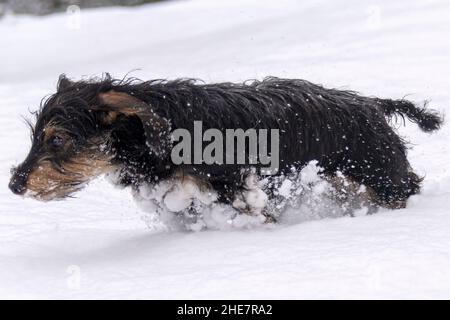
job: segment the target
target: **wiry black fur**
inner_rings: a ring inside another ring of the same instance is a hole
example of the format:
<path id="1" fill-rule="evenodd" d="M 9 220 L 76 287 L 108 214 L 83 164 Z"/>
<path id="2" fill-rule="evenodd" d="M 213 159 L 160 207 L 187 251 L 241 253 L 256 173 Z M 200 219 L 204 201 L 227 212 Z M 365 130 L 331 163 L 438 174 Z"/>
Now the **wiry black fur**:
<path id="1" fill-rule="evenodd" d="M 413 173 L 407 160 L 405 143 L 389 125 L 387 121 L 394 116 L 406 117 L 417 124 L 423 131 L 433 131 L 440 127 L 442 120 L 435 112 L 417 107 L 407 100 L 395 100 L 366 97 L 350 91 L 327 89 L 304 80 L 269 77 L 261 81 L 249 81 L 242 84 L 226 83 L 204 84 L 192 79 L 139 81 L 135 79 L 115 80 L 108 76 L 99 80 L 72 82 L 63 77 L 59 81 L 58 92 L 49 98 L 39 112 L 35 131 L 37 136 L 49 120 L 58 121 L 75 137 L 81 147 L 90 136 L 109 133 L 109 151 L 114 156 L 112 161 L 122 167 L 119 184 L 136 186 L 170 176 L 180 166 L 174 166 L 170 159 L 170 153 L 155 154 L 147 144 L 141 118 L 120 116 L 113 125 L 103 126 L 100 120 L 104 114 L 98 100 L 98 94 L 112 90 L 129 94 L 141 100 L 158 115 L 170 121 L 170 130 L 183 128 L 193 131 L 193 121 L 199 120 L 203 121 L 203 131 L 209 128 L 280 129 L 280 175 L 294 167 L 300 168 L 311 160 L 317 160 L 326 173 L 332 174 L 339 170 L 356 182 L 372 187 L 382 203 L 388 205 L 405 199 L 418 192 L 421 179 Z M 229 200 L 235 189 L 240 187 L 240 165 L 182 165 L 185 172 L 206 177 L 219 192 L 223 201 Z"/>

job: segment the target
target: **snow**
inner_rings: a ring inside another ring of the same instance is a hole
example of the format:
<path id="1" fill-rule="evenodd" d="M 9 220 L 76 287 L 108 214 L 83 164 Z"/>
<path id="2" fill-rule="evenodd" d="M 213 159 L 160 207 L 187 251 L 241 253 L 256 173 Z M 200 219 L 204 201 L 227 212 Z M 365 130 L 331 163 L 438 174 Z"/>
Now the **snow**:
<path id="1" fill-rule="evenodd" d="M 44 17 L 8 16 L 0 21 L 0 147 L 0 298 L 235 298 L 450 298 L 450 170 L 449 126 L 434 134 L 424 134 L 414 125 L 399 126 L 398 131 L 412 143 L 409 158 L 416 171 L 426 176 L 422 194 L 412 197 L 405 210 L 383 210 L 373 215 L 343 216 L 322 195 L 328 186 L 311 174 L 306 175 L 318 189 L 303 190 L 309 194 L 299 209 L 287 212 L 278 224 L 262 224 L 253 217 L 240 217 L 230 222 L 230 209 L 222 206 L 205 215 L 202 222 L 193 222 L 191 231 L 173 230 L 148 211 L 147 203 L 136 203 L 130 191 L 115 188 L 103 178 L 93 182 L 72 200 L 43 203 L 14 196 L 7 188 L 10 167 L 24 159 L 29 147 L 29 132 L 21 117 L 36 109 L 42 97 L 54 91 L 58 75 L 63 72 L 76 79 L 108 72 L 120 78 L 128 73 L 141 79 L 195 77 L 208 81 L 238 81 L 270 75 L 305 79 L 331 87 L 353 89 L 368 95 L 397 98 L 404 97 L 419 102 L 430 99 L 430 105 L 445 113 L 450 107 L 448 90 L 450 69 L 450 5 L 446 0 L 374 1 L 369 4 L 354 0 L 343 1 L 287 0 L 269 2 L 256 0 L 216 1 L 197 0 L 193 1 L 173 1 L 132 8 L 109 8 L 82 11 L 78 21 L 63 13 Z M 282 196 L 296 184 L 281 187 Z M 199 232 L 205 225 L 218 227 Z"/>

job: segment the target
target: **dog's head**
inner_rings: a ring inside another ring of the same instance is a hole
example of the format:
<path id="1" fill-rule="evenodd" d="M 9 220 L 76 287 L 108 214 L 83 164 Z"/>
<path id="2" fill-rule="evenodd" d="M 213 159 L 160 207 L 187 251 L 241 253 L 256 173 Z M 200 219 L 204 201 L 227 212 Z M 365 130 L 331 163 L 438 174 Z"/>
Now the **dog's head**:
<path id="1" fill-rule="evenodd" d="M 162 142 L 169 131 L 169 124 L 165 119 L 157 115 L 148 103 L 133 96 L 132 83 L 122 81 L 112 80 L 109 76 L 99 81 L 88 81 L 72 82 L 62 75 L 58 83 L 57 92 L 46 100 L 36 114 L 36 122 L 32 126 L 32 145 L 27 157 L 20 165 L 13 169 L 9 187 L 16 194 L 27 195 L 40 200 L 48 200 L 64 198 L 83 187 L 87 182 L 100 175 L 114 170 L 121 166 L 117 158 L 118 149 L 122 146 L 132 147 L 139 152 L 163 153 L 166 147 Z"/>

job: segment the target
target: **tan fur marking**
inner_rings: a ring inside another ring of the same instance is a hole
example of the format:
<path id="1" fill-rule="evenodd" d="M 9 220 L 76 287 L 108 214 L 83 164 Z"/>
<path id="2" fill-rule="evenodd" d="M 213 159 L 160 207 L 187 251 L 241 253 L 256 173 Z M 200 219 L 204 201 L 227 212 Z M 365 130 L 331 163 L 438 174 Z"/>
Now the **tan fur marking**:
<path id="1" fill-rule="evenodd" d="M 101 120 L 102 123 L 105 124 L 109 125 L 113 123 L 117 118 L 119 114 L 118 112 L 110 111 L 112 112 L 107 112 Z"/>
<path id="2" fill-rule="evenodd" d="M 181 170 L 177 170 L 172 177 L 174 179 L 178 180 L 183 184 L 185 184 L 192 183 L 196 185 L 200 191 L 204 192 L 205 191 L 213 189 L 211 185 L 208 181 L 197 176 L 192 175 L 188 174 Z"/>
<path id="3" fill-rule="evenodd" d="M 377 196 L 375 192 L 370 188 L 365 186 L 363 187 L 358 183 L 354 181 L 349 177 L 341 175 L 336 176 L 325 176 L 325 180 L 329 182 L 336 191 L 337 193 L 338 200 L 347 203 L 356 201 L 355 206 L 368 206 L 371 204 L 377 204 L 379 201 Z"/>
<path id="4" fill-rule="evenodd" d="M 362 185 L 354 181 L 350 177 L 344 176 L 326 176 L 325 178 L 334 188 L 338 193 L 338 197 L 340 201 L 345 202 L 353 202 L 353 205 L 357 207 L 374 205 L 379 206 L 390 209 L 395 209 L 404 208 L 406 205 L 406 201 L 398 201 L 390 203 L 387 203 L 379 199 L 375 191 L 371 187 L 364 186 L 364 189 L 361 189 Z"/>
<path id="5" fill-rule="evenodd" d="M 48 141 L 49 139 L 55 135 L 56 129 L 57 128 L 50 124 L 49 124 L 44 128 L 43 133 L 44 131 L 44 141 Z"/>
<path id="6" fill-rule="evenodd" d="M 126 93 L 120 92 L 110 91 L 108 92 L 99 94 L 99 99 L 101 103 L 111 106 L 118 110 L 115 110 L 128 116 L 133 115 L 137 115 L 141 111 L 139 107 L 145 106 L 144 102 Z"/>
<path id="7" fill-rule="evenodd" d="M 107 105 L 113 109 L 108 112 L 110 113 L 114 113 L 110 116 L 113 121 L 117 117 L 117 113 L 121 113 L 127 116 L 136 116 L 140 117 L 143 122 L 148 121 L 152 124 L 152 128 L 157 131 L 159 130 L 163 130 L 167 124 L 144 102 L 126 93 L 113 91 L 112 90 L 105 93 L 99 94 L 99 101 L 103 104 Z"/>

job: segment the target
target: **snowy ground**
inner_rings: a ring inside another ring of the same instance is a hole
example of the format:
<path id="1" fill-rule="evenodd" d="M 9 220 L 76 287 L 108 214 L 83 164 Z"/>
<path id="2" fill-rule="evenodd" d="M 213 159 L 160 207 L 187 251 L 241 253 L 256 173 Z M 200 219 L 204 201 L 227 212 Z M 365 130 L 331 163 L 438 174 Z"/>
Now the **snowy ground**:
<path id="1" fill-rule="evenodd" d="M 117 190 L 103 180 L 95 181 L 75 199 L 62 202 L 41 203 L 15 196 L 7 189 L 10 167 L 23 159 L 29 146 L 28 131 L 20 117 L 37 108 L 41 98 L 53 91 L 58 74 L 65 73 L 74 78 L 110 72 L 118 78 L 137 68 L 132 74 L 141 78 L 199 77 L 207 81 L 237 81 L 270 75 L 303 78 L 331 87 L 350 88 L 369 95 L 398 98 L 405 96 L 416 101 L 431 99 L 431 105 L 443 112 L 450 110 L 449 80 L 450 68 L 450 4 L 446 1 L 347 1 L 205 1 L 198 0 L 163 3 L 128 9 L 116 8 L 82 11 L 80 18 L 63 14 L 40 17 L 7 17 L 0 21 L 0 199 L 0 298 L 450 298 L 450 169 L 449 126 L 432 135 L 423 134 L 414 125 L 399 128 L 400 133 L 414 143 L 409 155 L 413 167 L 426 177 L 422 194 L 411 198 L 406 209 L 381 212 L 372 216 L 332 218 L 327 211 L 312 214 L 306 210 L 293 213 L 297 217 L 275 226 L 195 232 L 162 232 L 157 226 L 150 230 L 142 220 L 143 213 L 126 190 Z"/>

